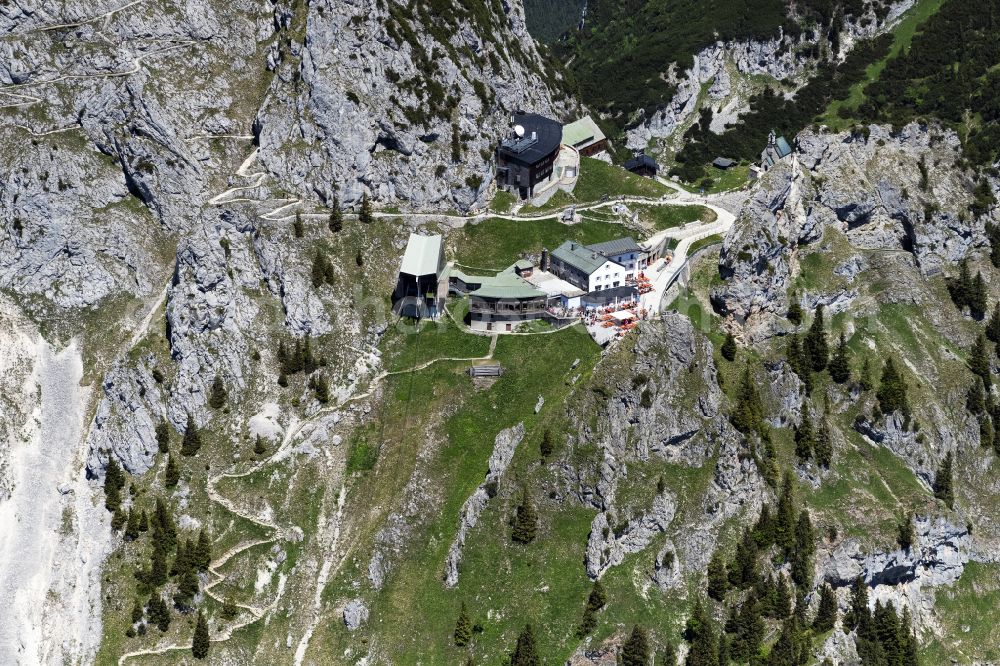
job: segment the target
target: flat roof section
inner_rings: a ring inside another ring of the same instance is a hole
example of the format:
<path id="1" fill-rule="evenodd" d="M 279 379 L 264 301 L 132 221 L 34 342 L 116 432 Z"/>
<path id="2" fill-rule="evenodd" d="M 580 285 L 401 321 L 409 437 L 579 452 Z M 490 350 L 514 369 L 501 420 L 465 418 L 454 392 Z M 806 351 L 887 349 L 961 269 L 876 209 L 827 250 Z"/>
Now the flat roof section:
<path id="1" fill-rule="evenodd" d="M 597 142 L 606 138 L 592 118 L 588 115 L 564 126 L 562 132 L 562 143 L 571 146 L 578 148 L 593 143 Z"/>
<path id="2" fill-rule="evenodd" d="M 641 248 L 632 237 L 624 237 L 600 243 L 589 245 L 586 248 L 605 256 L 615 256 L 630 253 L 641 252 Z"/>
<path id="3" fill-rule="evenodd" d="M 504 140 L 500 145 L 500 152 L 528 164 L 537 163 L 555 152 L 560 147 L 562 136 L 562 125 L 558 121 L 533 113 L 522 113 L 513 115 L 514 124 L 524 128 L 524 137 Z"/>
<path id="4" fill-rule="evenodd" d="M 406 248 L 401 265 L 400 272 L 416 277 L 437 274 L 442 256 L 442 238 L 439 234 L 429 236 L 411 233 Z"/>

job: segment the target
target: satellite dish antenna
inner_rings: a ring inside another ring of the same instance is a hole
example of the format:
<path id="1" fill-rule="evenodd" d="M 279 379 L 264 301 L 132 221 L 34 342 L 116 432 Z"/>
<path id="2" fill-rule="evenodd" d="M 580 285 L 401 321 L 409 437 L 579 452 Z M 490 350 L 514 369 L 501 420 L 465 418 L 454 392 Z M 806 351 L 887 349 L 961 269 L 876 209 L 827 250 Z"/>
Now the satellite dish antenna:
<path id="1" fill-rule="evenodd" d="M 515 125 L 514 129 L 514 133 L 519 137 L 524 137 L 525 133 L 525 128 L 521 125 Z"/>

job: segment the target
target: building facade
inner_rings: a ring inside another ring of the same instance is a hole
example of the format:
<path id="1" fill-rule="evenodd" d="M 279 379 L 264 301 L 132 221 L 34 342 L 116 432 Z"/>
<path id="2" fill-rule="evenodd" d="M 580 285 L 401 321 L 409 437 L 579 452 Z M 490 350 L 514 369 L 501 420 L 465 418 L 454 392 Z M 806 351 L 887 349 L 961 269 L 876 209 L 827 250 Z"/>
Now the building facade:
<path id="1" fill-rule="evenodd" d="M 562 126 L 559 122 L 537 114 L 519 112 L 514 114 L 512 131 L 509 137 L 501 141 L 496 152 L 496 170 L 497 188 L 517 194 L 522 199 L 528 199 L 534 196 L 535 186 L 552 178 L 554 165 L 560 149 L 562 134 Z"/>
<path id="2" fill-rule="evenodd" d="M 628 287 L 630 282 L 645 268 L 648 256 L 631 237 L 588 246 L 584 246 L 573 241 L 567 241 L 551 252 L 549 260 L 550 270 L 553 274 L 588 293 Z"/>
<path id="3" fill-rule="evenodd" d="M 447 292 L 440 283 L 440 277 L 444 267 L 444 255 L 441 235 L 427 236 L 411 232 L 399 271 L 393 295 L 393 310 L 401 316 L 420 318 L 437 316 Z"/>

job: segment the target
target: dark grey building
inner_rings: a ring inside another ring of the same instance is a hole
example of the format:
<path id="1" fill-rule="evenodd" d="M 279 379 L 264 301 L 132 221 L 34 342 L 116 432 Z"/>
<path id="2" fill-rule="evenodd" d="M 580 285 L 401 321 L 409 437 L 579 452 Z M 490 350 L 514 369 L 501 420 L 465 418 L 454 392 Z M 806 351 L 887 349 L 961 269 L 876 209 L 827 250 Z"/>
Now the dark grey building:
<path id="1" fill-rule="evenodd" d="M 554 163 L 558 155 L 562 138 L 562 126 L 559 122 L 534 113 L 514 113 L 511 136 L 501 141 L 496 151 L 498 188 L 515 193 L 523 200 L 533 197 L 536 184 L 543 182 L 552 176 Z"/>

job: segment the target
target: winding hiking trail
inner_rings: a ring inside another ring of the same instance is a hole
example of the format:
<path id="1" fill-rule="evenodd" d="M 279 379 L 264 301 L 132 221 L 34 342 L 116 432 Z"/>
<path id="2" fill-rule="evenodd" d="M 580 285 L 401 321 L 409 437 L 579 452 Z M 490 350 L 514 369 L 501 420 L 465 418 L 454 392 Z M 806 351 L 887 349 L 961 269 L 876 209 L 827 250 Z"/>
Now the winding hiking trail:
<path id="1" fill-rule="evenodd" d="M 204 586 L 204 593 L 222 605 L 226 600 L 214 594 L 213 589 L 228 579 L 219 569 L 236 556 L 252 548 L 289 539 L 293 531 L 274 521 L 266 520 L 245 510 L 219 492 L 216 486 L 221 479 L 238 479 L 248 477 L 273 464 L 284 461 L 293 443 L 306 427 L 321 417 L 340 410 L 346 405 L 372 396 L 381 382 L 390 377 L 418 372 L 440 362 L 470 362 L 493 359 L 498 336 L 493 334 L 487 355 L 475 357 L 436 357 L 405 369 L 381 372 L 371 378 L 366 391 L 347 396 L 334 406 L 323 408 L 301 421 L 292 416 L 280 446 L 271 455 L 241 471 L 227 471 L 208 478 L 207 493 L 210 500 L 235 515 L 273 533 L 271 537 L 241 542 L 213 560 L 207 568 L 213 580 Z M 329 578 L 338 571 L 347 553 L 335 559 L 343 527 L 343 511 L 346 499 L 346 483 L 341 483 L 338 495 L 336 518 L 332 521 L 333 533 L 329 549 L 324 552 L 324 561 L 319 573 L 313 599 L 312 617 L 296 649 L 295 664 L 301 666 L 312 636 L 322 617 L 322 592 Z M 275 608 L 278 601 L 277 597 L 264 607 L 238 603 L 234 604 L 249 615 L 213 634 L 209 640 L 215 644 L 229 640 L 234 632 L 258 621 Z M 132 659 L 192 649 L 189 642 L 175 643 L 125 653 L 118 658 L 118 665 L 122 666 Z"/>

